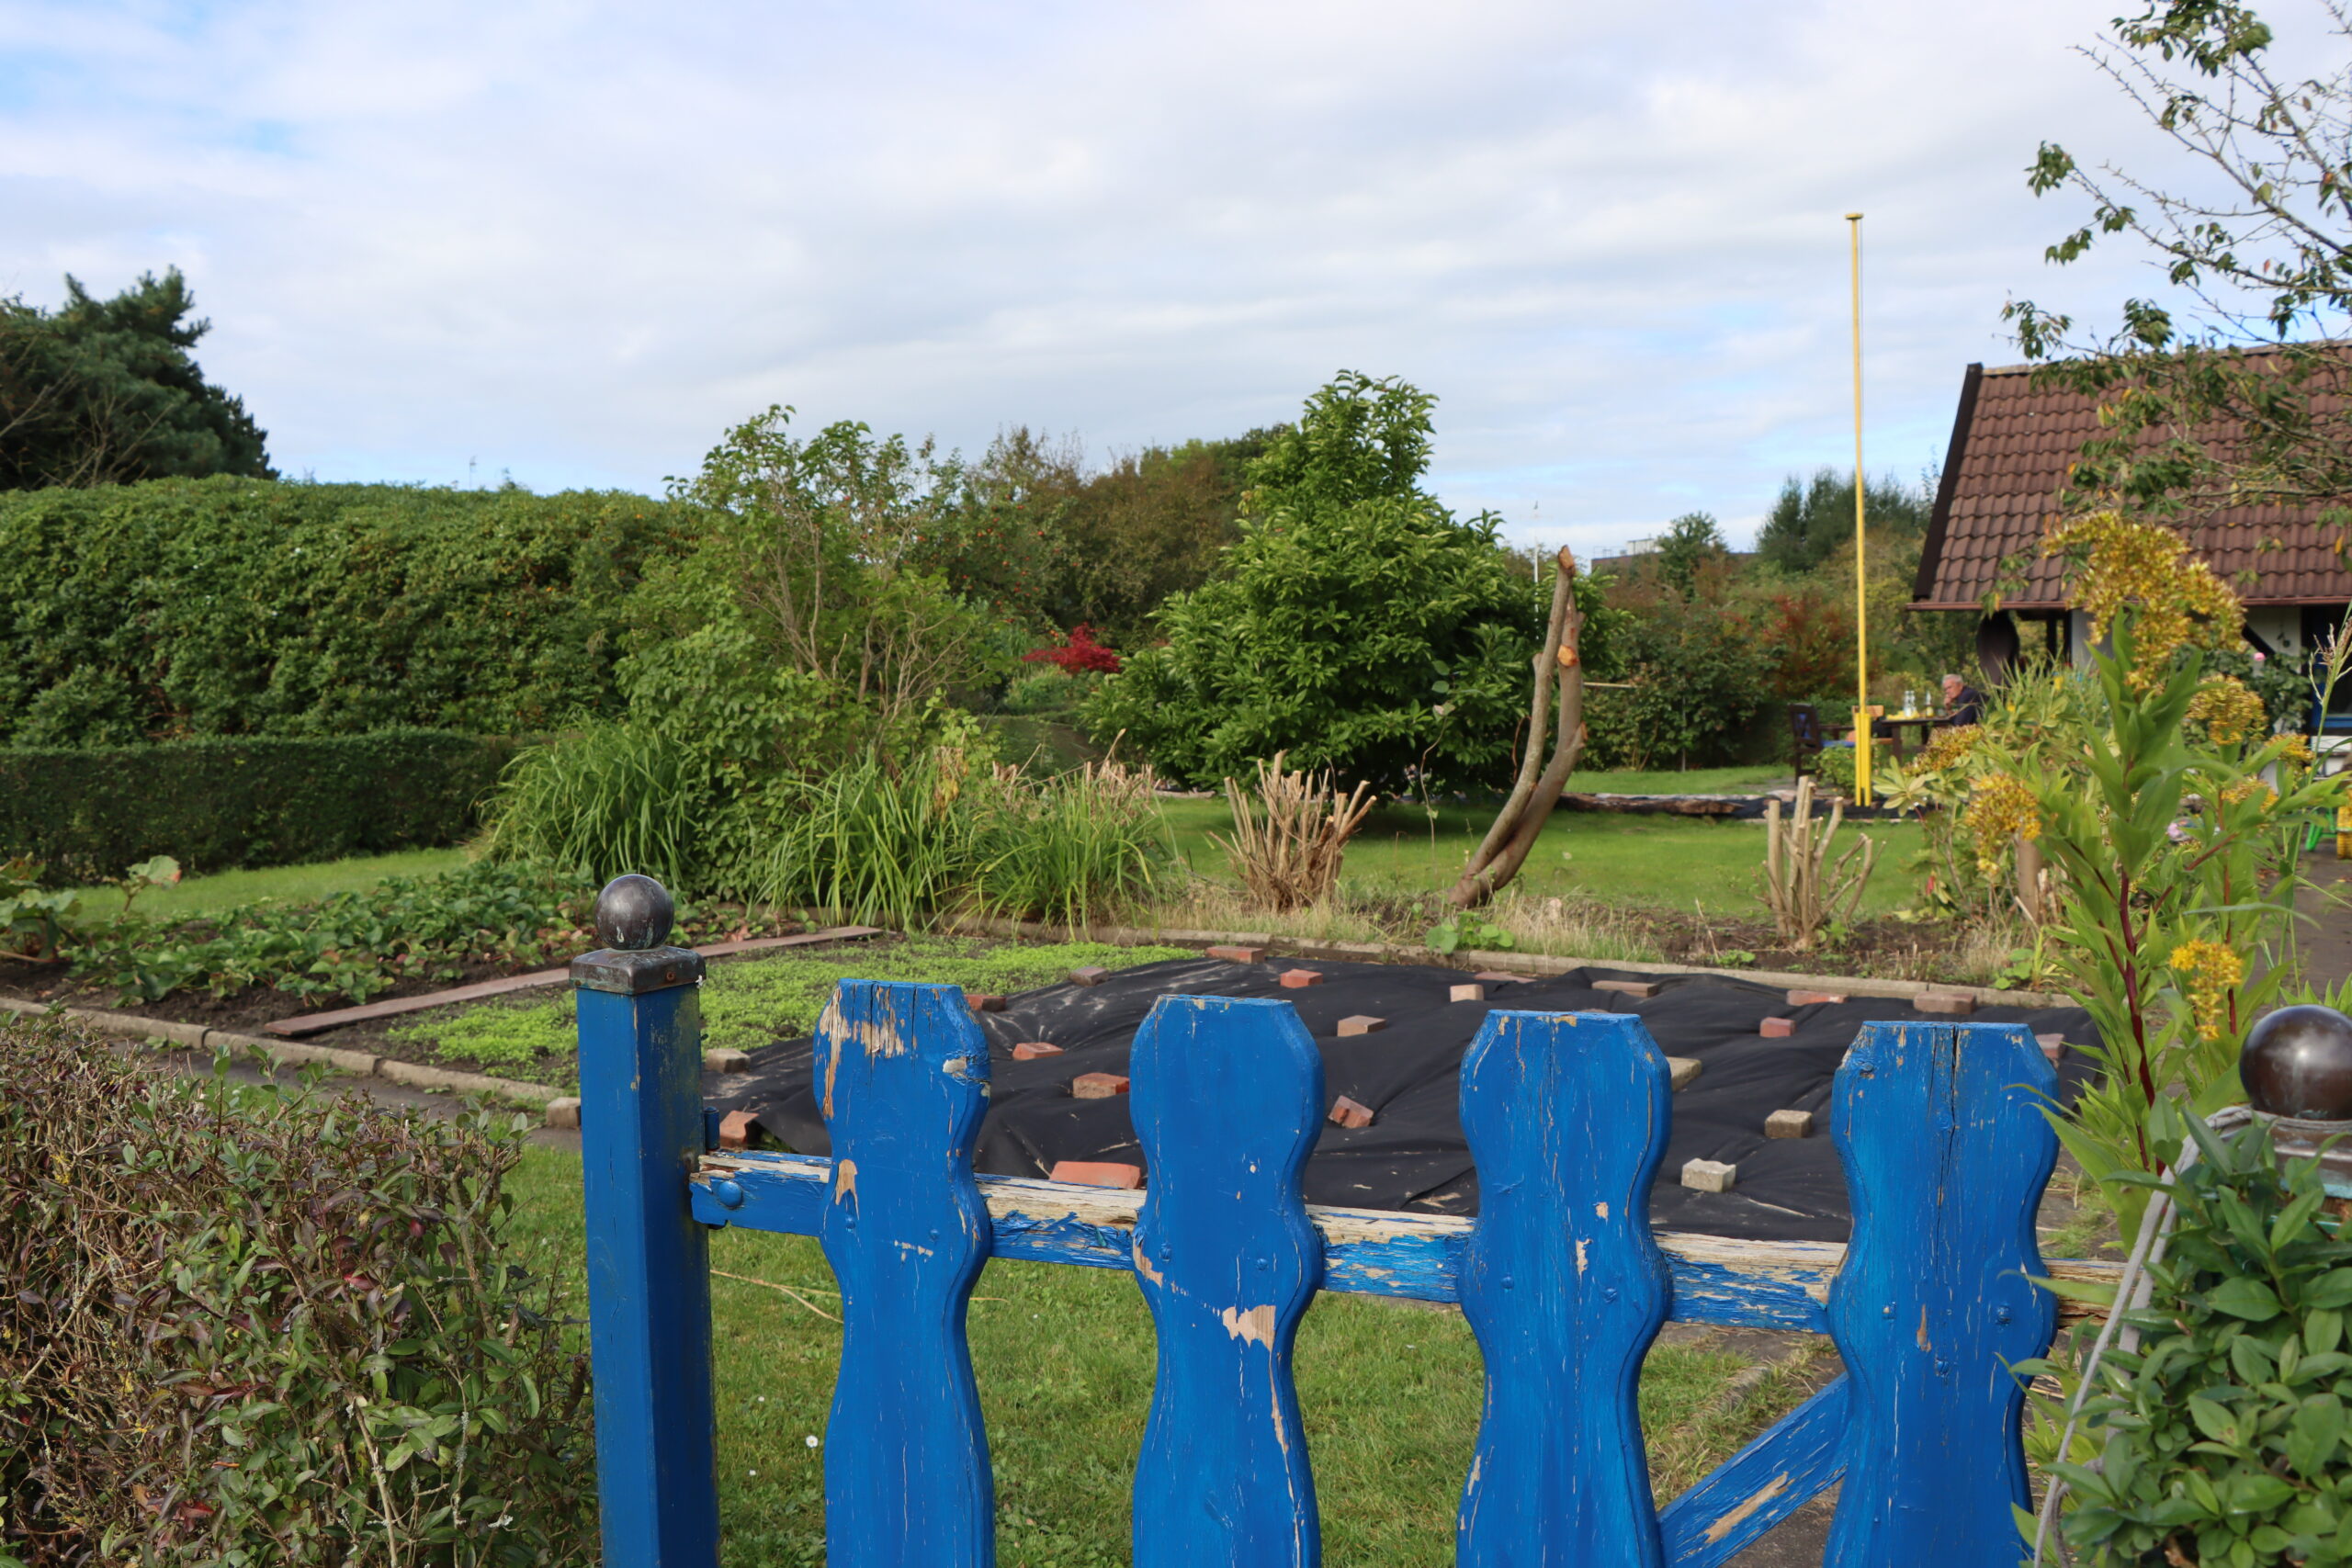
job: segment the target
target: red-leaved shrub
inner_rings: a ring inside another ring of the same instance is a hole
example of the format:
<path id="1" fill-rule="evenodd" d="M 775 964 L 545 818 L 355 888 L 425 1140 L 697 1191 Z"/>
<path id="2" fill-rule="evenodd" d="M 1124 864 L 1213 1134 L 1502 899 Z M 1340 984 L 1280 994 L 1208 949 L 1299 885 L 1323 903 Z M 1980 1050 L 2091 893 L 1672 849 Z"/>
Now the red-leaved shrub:
<path id="1" fill-rule="evenodd" d="M 1024 662 L 1048 661 L 1070 675 L 1090 672 L 1114 674 L 1121 670 L 1121 657 L 1113 648 L 1096 640 L 1090 626 L 1082 623 L 1072 628 L 1065 641 L 1034 649 L 1023 656 Z"/>

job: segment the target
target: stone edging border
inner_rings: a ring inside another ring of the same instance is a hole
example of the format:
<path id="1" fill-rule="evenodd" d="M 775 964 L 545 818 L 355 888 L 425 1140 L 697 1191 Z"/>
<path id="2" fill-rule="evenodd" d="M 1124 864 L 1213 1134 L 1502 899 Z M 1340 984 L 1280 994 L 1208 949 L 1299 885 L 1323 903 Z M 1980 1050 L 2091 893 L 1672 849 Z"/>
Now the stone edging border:
<path id="1" fill-rule="evenodd" d="M 2076 1007 L 2076 1001 L 2060 994 L 1854 976 L 1840 976 L 1508 952 L 1461 950 L 1449 956 L 1406 944 L 1324 942 L 1262 932 L 1222 932 L 1179 929 L 1156 930 L 1111 926 L 1069 928 L 979 916 L 963 920 L 963 928 L 980 934 L 1055 942 L 1092 941 L 1116 945 L 1259 946 L 1298 956 L 1356 962 L 1409 962 L 1473 970 L 1494 969 L 1555 975 L 1582 967 L 1633 974 L 1712 976 L 1752 982 L 1773 987 L 1835 991 L 1855 996 L 1910 998 L 1925 994 L 1968 996 L 1980 1005 L 2041 1008 Z"/>
<path id="2" fill-rule="evenodd" d="M 100 1032 L 122 1038 L 155 1041 L 198 1049 L 259 1053 L 277 1066 L 322 1065 L 352 1077 L 373 1077 L 409 1087 L 452 1093 L 482 1093 L 550 1112 L 549 1125 L 559 1124 L 552 1116 L 567 1098 L 553 1087 L 420 1065 L 363 1052 L 310 1044 L 109 1011 L 51 1005 L 0 996 L 0 1010 L 34 1017 L 57 1012 Z"/>

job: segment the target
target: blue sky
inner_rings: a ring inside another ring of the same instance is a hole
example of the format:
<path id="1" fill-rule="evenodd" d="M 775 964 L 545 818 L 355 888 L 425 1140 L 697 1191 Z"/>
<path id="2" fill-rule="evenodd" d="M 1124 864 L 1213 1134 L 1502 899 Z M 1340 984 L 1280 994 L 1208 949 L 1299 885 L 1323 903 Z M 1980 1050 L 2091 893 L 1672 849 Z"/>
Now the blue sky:
<path id="1" fill-rule="evenodd" d="M 322 478 L 660 489 L 736 422 L 774 401 L 978 450 L 1006 423 L 1078 435 L 1092 456 L 1276 422 L 1338 367 L 1402 375 L 1441 396 L 1435 488 L 1457 508 L 1494 507 L 1519 537 L 1601 550 L 1701 507 L 1745 533 L 1788 472 L 1850 461 L 1845 209 L 1865 210 L 1870 466 L 1910 478 L 1940 457 L 1964 365 L 2013 362 L 1999 309 L 2017 294 L 2095 311 L 2150 280 L 2127 254 L 2055 272 L 2040 256 L 2082 209 L 2027 194 L 2021 172 L 2041 139 L 2161 170 L 2152 137 L 2079 56 L 2117 0 L 1745 0 L 1250 3 L 605 5 L 0 3 L 0 291 L 53 304 L 68 270 L 101 292 L 175 262 L 216 325 L 201 360 L 256 413 L 281 469 Z"/>

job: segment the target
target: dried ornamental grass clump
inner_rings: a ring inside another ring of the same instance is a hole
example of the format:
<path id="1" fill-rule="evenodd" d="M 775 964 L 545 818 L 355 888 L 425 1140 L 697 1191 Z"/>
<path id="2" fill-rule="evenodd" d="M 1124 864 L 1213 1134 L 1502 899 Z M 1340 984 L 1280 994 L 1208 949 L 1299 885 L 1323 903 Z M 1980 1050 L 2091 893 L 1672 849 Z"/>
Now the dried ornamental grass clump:
<path id="1" fill-rule="evenodd" d="M 503 1179 L 519 1159 L 519 1128 L 483 1112 L 460 1122 L 403 1117 L 361 1100 L 176 1077 L 114 1056 L 97 1039 L 56 1021 L 0 1023 L 0 1554 L 41 1568 L 94 1563 L 463 1567 L 592 1562 L 595 1520 L 580 1490 L 592 1458 L 585 1359 L 566 1345 L 553 1276 L 523 1269 L 506 1235 Z"/>
<path id="2" fill-rule="evenodd" d="M 1833 801 L 1826 823 L 1816 823 L 1813 814 L 1813 779 L 1800 779 L 1790 816 L 1784 822 L 1779 799 L 1771 799 L 1767 806 L 1766 861 L 1761 874 L 1759 897 L 1772 915 L 1779 936 L 1797 952 L 1809 951 L 1825 926 L 1851 921 L 1875 864 L 1876 844 L 1866 834 L 1833 864 L 1828 857 L 1843 820 L 1844 802 Z"/>
<path id="3" fill-rule="evenodd" d="M 1255 803 L 1230 777 L 1224 782 L 1235 831 L 1230 839 L 1212 833 L 1210 839 L 1223 848 L 1254 907 L 1278 913 L 1312 906 L 1331 893 L 1340 876 L 1346 845 L 1372 809 L 1367 784 L 1360 784 L 1345 800 L 1338 795 L 1328 771 L 1320 775 L 1286 769 L 1286 752 L 1278 751 L 1270 763 L 1259 762 Z"/>

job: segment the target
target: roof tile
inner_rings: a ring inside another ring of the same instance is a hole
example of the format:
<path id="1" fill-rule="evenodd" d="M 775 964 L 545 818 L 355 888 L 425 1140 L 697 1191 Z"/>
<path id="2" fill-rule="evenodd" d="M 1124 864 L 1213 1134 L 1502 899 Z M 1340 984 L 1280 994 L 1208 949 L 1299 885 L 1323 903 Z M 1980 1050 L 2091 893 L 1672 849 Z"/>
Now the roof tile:
<path id="1" fill-rule="evenodd" d="M 2098 402 L 2078 391 L 2035 386 L 2031 366 L 1984 371 L 1972 417 L 1955 457 L 1941 544 L 1923 606 L 1973 607 L 1999 587 L 2005 605 L 2057 609 L 2067 604 L 2062 562 L 2039 557 L 2040 540 L 2059 510 L 2057 500 L 2082 444 L 2098 428 Z M 2352 570 L 2337 554 L 2338 532 L 2316 522 L 2318 508 L 2267 504 L 2216 510 L 2180 525 L 2191 544 L 2250 604 L 2352 602 Z M 2003 582 L 2002 561 L 2014 555 L 2026 560 L 2022 581 Z"/>

